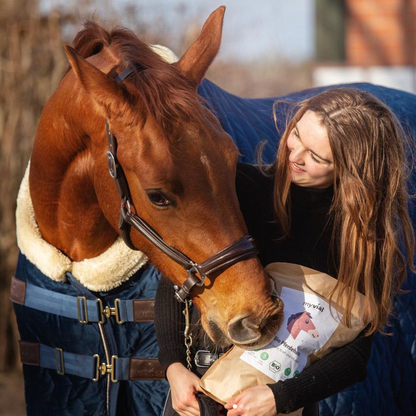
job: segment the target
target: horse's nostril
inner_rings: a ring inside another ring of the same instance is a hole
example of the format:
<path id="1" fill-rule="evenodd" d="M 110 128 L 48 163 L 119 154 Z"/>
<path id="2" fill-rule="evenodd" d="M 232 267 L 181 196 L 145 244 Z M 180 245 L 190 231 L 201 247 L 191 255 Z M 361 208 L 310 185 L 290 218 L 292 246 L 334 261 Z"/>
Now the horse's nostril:
<path id="1" fill-rule="evenodd" d="M 239 317 L 235 318 L 230 322 L 229 327 L 229 335 L 232 341 L 235 343 L 243 344 L 252 343 L 259 339 L 261 335 L 259 325 L 252 321 L 249 315 L 244 317 Z"/>

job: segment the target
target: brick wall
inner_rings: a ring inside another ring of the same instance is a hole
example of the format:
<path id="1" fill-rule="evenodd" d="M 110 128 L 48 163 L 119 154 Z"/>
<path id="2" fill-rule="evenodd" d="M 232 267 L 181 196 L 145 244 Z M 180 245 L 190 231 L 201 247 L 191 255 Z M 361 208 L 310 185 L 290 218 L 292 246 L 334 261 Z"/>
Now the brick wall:
<path id="1" fill-rule="evenodd" d="M 416 0 L 345 0 L 347 17 L 346 28 L 346 61 L 347 65 L 370 66 L 401 66 L 416 65 Z"/>

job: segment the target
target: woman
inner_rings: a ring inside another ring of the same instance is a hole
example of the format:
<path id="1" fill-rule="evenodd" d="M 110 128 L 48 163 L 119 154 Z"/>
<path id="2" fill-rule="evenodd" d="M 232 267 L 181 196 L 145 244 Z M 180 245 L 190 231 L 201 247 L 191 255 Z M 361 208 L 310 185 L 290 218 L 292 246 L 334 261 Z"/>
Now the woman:
<path id="1" fill-rule="evenodd" d="M 305 406 L 304 414 L 317 414 L 317 402 L 365 378 L 373 334 L 384 327 L 392 308 L 392 301 L 406 275 L 406 263 L 414 271 L 412 260 L 415 244 L 412 225 L 409 218 L 404 149 L 405 136 L 395 118 L 388 108 L 369 93 L 347 88 L 326 91 L 299 104 L 295 115 L 288 125 L 280 142 L 275 166 L 268 169 L 269 176 L 263 175 L 252 166 L 240 165 L 237 176 L 237 192 L 249 231 L 257 240 L 263 265 L 277 261 L 296 263 L 330 274 L 352 289 L 349 293 L 361 292 L 367 296 L 363 319 L 370 323 L 365 331 L 351 343 L 327 355 L 292 379 L 247 389 L 227 403 L 228 415 L 269 416 L 282 412 L 288 413 Z M 159 358 L 167 370 L 166 374 L 171 386 L 173 406 L 181 415 L 200 415 L 195 395 L 199 388 L 199 378 L 187 370 L 180 324 L 181 305 L 174 302 L 171 284 L 165 280 L 159 286 L 156 304 L 156 327 L 160 349 Z M 348 324 L 355 295 L 351 295 L 345 313 Z M 403 243 L 408 259 L 400 252 L 399 241 Z M 195 350 L 210 349 L 200 341 Z"/>

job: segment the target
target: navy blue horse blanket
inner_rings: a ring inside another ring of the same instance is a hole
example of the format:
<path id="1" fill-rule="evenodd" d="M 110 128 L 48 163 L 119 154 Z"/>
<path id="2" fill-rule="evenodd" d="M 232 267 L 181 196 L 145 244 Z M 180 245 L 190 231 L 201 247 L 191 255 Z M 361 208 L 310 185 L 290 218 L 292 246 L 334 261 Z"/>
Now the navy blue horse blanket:
<path id="1" fill-rule="evenodd" d="M 322 416 L 333 416 L 350 415 L 354 416 L 407 415 L 416 415 L 416 279 L 414 274 L 410 274 L 404 287 L 409 292 L 396 298 L 392 327 L 387 329 L 391 336 L 376 335 L 374 341 L 366 380 L 351 387 L 321 402 L 320 411 Z M 260 99 L 246 99 L 228 93 L 206 79 L 199 87 L 199 93 L 204 97 L 226 131 L 233 138 L 241 154 L 240 160 L 247 163 L 256 163 L 256 148 L 262 140 L 267 142 L 262 155 L 264 162 L 274 162 L 280 136 L 283 131 L 289 106 L 282 105 L 277 116 L 277 130 L 274 122 L 272 112 L 273 104 L 277 99 L 288 102 L 298 102 L 315 95 L 327 89 L 341 86 L 317 88 L 289 94 L 285 96 Z M 402 124 L 408 134 L 416 141 L 416 95 L 376 85 L 361 83 L 344 85 L 366 91 L 376 96 L 390 107 Z M 416 188 L 416 171 L 413 171 L 410 180 L 410 187 L 413 193 Z M 413 225 L 416 229 L 416 207 L 414 203 L 410 208 Z"/>

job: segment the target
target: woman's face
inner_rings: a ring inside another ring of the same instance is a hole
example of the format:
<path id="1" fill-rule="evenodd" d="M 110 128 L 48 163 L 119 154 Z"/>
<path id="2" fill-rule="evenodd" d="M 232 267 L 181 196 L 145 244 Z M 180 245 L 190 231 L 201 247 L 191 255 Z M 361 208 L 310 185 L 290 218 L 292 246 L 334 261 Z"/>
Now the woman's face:
<path id="1" fill-rule="evenodd" d="M 333 158 L 326 129 L 321 123 L 317 115 L 312 111 L 308 110 L 297 123 L 289 135 L 287 140 L 287 144 L 289 151 L 289 166 L 292 178 L 292 182 L 298 186 L 323 189 L 329 187 L 334 182 L 334 175 Z"/>

